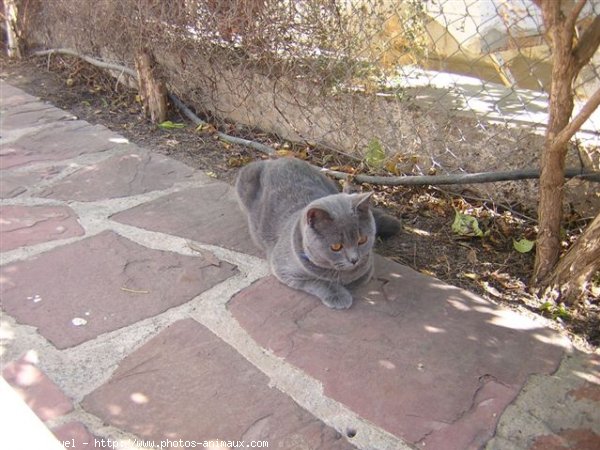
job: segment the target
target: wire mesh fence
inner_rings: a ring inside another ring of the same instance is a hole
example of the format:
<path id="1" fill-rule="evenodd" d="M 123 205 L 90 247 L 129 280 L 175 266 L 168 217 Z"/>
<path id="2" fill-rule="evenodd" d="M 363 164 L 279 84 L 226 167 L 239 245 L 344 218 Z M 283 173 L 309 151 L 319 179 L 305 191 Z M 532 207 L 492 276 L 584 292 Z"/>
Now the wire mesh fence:
<path id="1" fill-rule="evenodd" d="M 547 117 L 552 61 L 550 47 L 539 9 L 529 0 L 283 0 L 175 0 L 168 2 L 157 0 L 52 0 L 22 0 L 18 3 L 26 41 L 32 49 L 67 47 L 104 60 L 134 67 L 135 55 L 145 49 L 155 55 L 157 69 L 171 91 L 215 125 L 234 124 L 239 130 L 258 129 L 284 139 L 351 155 L 373 169 L 392 174 L 430 174 L 537 168 Z M 599 169 L 600 113 L 596 112 L 583 126 L 569 152 L 567 166 Z M 598 51 L 575 85 L 578 98 L 576 109 L 600 86 L 600 58 Z M 525 201 L 535 198 L 535 182 L 504 183 L 483 189 L 483 194 Z M 598 201 L 593 186 L 581 181 L 571 181 L 572 201 L 583 203 Z M 580 15 L 579 27 L 586 26 L 600 11 L 600 0 L 589 0 Z"/>

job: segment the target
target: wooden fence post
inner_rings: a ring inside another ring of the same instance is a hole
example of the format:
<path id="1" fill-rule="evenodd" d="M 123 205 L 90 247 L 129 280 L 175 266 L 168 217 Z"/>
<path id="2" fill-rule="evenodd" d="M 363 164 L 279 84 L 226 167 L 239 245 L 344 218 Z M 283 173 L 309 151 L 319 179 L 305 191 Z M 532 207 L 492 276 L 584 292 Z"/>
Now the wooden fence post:
<path id="1" fill-rule="evenodd" d="M 165 121 L 167 117 L 167 90 L 163 81 L 158 78 L 155 73 L 156 63 L 148 49 L 143 49 L 135 56 L 135 62 L 138 78 L 139 90 L 139 94 L 142 100 L 145 114 L 150 117 L 152 122 L 156 123 L 160 123 Z"/>

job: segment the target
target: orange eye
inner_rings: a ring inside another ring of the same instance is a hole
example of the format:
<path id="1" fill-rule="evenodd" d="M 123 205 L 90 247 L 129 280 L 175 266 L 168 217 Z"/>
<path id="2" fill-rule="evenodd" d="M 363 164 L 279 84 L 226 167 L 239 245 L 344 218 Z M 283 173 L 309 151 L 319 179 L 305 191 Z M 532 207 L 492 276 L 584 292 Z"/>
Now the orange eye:
<path id="1" fill-rule="evenodd" d="M 330 248 L 331 248 L 331 250 L 335 252 L 339 252 L 343 247 L 343 244 L 341 243 L 334 243 L 336 244 L 332 244 Z"/>
<path id="2" fill-rule="evenodd" d="M 360 236 L 358 241 L 358 245 L 362 245 L 366 243 L 368 239 L 368 237 L 366 236 Z"/>

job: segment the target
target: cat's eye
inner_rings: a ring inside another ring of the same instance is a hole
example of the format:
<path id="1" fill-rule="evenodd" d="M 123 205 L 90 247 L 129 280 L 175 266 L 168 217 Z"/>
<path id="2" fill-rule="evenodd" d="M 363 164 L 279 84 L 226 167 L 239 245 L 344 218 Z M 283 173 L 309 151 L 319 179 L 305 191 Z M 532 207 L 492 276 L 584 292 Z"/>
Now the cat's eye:
<path id="1" fill-rule="evenodd" d="M 366 243 L 368 239 L 368 236 L 364 235 L 361 235 L 358 240 L 358 245 L 362 245 Z"/>
<path id="2" fill-rule="evenodd" d="M 331 250 L 335 252 L 339 252 L 343 247 L 343 244 L 341 243 L 335 243 L 330 246 Z"/>

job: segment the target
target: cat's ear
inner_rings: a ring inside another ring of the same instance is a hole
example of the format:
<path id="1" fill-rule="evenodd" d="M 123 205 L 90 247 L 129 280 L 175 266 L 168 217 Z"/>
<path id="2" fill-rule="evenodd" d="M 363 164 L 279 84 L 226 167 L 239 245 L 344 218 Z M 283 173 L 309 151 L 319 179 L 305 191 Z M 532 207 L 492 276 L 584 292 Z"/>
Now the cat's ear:
<path id="1" fill-rule="evenodd" d="M 328 212 L 322 209 L 318 208 L 311 208 L 307 211 L 306 216 L 307 222 L 310 226 L 314 228 L 319 225 L 323 223 L 332 221 L 332 219 Z"/>
<path id="2" fill-rule="evenodd" d="M 369 209 L 370 205 L 369 202 L 369 198 L 372 196 L 373 192 L 370 192 L 357 194 L 353 194 L 353 198 L 352 201 L 353 207 L 357 212 L 362 213 L 366 213 Z"/>

